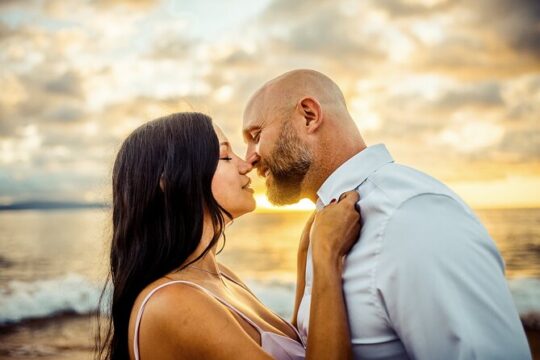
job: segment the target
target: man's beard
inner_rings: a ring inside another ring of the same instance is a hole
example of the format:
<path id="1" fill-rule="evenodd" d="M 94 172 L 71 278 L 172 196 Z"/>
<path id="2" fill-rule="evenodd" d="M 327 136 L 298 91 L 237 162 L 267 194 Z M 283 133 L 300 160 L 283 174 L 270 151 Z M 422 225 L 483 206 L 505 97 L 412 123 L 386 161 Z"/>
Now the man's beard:
<path id="1" fill-rule="evenodd" d="M 280 134 L 269 159 L 263 160 L 260 165 L 266 167 L 270 170 L 272 178 L 266 180 L 267 190 L 267 196 L 270 202 L 275 205 L 283 205 L 292 204 L 298 202 L 301 198 L 302 193 L 301 188 L 302 183 L 312 163 L 312 154 L 305 143 L 300 139 L 292 125 L 290 120 L 286 120 L 281 128 Z"/>

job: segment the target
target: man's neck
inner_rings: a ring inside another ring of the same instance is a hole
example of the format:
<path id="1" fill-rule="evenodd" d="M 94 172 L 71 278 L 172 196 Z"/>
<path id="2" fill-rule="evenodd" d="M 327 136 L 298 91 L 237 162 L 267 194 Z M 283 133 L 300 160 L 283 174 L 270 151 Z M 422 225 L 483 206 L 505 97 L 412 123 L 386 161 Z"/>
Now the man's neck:
<path id="1" fill-rule="evenodd" d="M 342 165 L 357 154 L 365 149 L 366 145 L 362 142 L 354 143 L 347 146 L 341 146 L 334 152 L 322 152 L 319 159 L 307 175 L 305 184 L 306 186 L 305 193 L 307 198 L 316 203 L 318 197 L 317 193 L 326 180 Z"/>

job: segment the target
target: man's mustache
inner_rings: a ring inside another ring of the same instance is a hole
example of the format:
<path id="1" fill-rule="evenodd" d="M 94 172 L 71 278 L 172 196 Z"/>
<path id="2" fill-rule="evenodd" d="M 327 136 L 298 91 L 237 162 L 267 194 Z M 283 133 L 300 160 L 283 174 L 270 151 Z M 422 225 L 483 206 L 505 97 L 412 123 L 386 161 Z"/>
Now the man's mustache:
<path id="1" fill-rule="evenodd" d="M 269 169 L 271 173 L 272 172 L 271 167 L 268 163 L 262 160 L 260 160 L 253 166 L 255 166 L 258 176 L 262 177 L 266 177 L 266 174 Z"/>

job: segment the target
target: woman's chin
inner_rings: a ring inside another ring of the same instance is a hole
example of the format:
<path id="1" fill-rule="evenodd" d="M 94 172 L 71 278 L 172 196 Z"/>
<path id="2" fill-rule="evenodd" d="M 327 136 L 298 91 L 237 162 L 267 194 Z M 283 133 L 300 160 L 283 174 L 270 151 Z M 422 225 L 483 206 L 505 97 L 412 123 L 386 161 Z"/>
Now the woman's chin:
<path id="1" fill-rule="evenodd" d="M 256 202 L 253 196 L 251 202 L 247 203 L 243 207 L 234 209 L 233 211 L 229 211 L 233 218 L 234 219 L 236 219 L 248 213 L 249 213 L 253 212 L 256 208 Z"/>
<path id="2" fill-rule="evenodd" d="M 248 206 L 244 210 L 239 216 L 245 215 L 245 214 L 253 212 L 256 208 L 256 203 L 254 197 L 252 203 Z"/>

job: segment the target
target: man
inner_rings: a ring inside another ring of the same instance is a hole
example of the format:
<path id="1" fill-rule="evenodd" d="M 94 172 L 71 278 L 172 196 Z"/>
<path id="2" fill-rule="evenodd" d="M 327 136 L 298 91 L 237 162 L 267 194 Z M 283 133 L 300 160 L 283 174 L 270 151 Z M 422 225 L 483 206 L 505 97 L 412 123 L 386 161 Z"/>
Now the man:
<path id="1" fill-rule="evenodd" d="M 243 131 L 248 147 L 246 158 L 266 180 L 268 199 L 278 205 L 294 203 L 302 198 L 308 198 L 317 203 L 318 208 L 325 206 L 345 192 L 354 189 L 360 194 L 359 206 L 363 222 L 360 238 L 347 257 L 343 274 L 343 286 L 348 314 L 354 358 L 361 359 L 531 359 L 527 341 L 504 276 L 504 263 L 494 243 L 474 213 L 453 191 L 437 180 L 411 168 L 396 164 L 384 145 L 366 146 L 346 107 L 344 96 L 336 84 L 325 75 L 311 70 L 296 70 L 284 74 L 268 82 L 251 97 L 244 112 Z M 301 332 L 305 337 L 308 330 L 313 272 L 311 255 L 308 251 L 305 275 L 305 286 L 296 319 Z"/>

